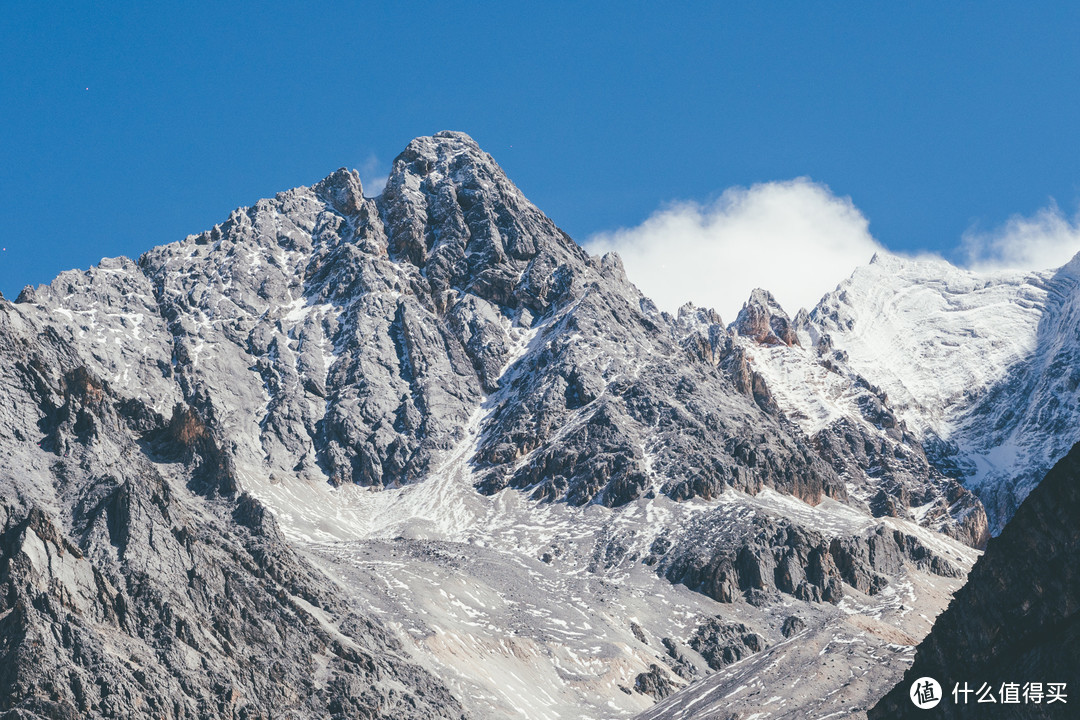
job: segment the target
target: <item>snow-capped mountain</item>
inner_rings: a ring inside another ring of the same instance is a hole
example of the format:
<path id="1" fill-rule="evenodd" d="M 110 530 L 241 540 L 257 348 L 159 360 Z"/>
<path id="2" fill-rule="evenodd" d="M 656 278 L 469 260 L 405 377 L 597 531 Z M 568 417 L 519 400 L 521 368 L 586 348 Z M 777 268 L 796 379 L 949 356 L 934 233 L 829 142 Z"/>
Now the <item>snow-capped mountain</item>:
<path id="1" fill-rule="evenodd" d="M 812 441 L 816 450 L 840 471 L 852 496 L 865 504 L 873 514 L 907 517 L 980 547 L 986 542 L 986 520 L 982 507 L 953 479 L 929 460 L 918 435 L 895 410 L 886 392 L 855 370 L 846 353 L 835 349 L 830 336 L 822 333 L 803 310 L 792 321 L 767 291 L 756 290 L 730 328 L 735 347 L 762 382 L 776 411 L 802 430 Z"/>
<path id="2" fill-rule="evenodd" d="M 708 673 L 705 692 L 740 692 L 728 705 L 750 708 L 769 699 L 773 718 L 865 708 L 897 681 L 919 640 L 962 581 L 988 534 L 982 503 L 958 481 L 966 458 L 949 402 L 932 428 L 934 397 L 953 397 L 953 385 L 902 393 L 924 365 L 871 357 L 876 296 L 864 268 L 813 311 L 790 319 L 767 292 L 756 292 L 730 327 L 712 311 L 686 306 L 675 317 L 660 311 L 631 284 L 617 256 L 590 257 L 520 193 L 490 156 L 462 133 L 441 133 L 409 143 L 379 198 L 365 197 L 357 175 L 346 170 L 241 209 L 209 231 L 149 251 L 136 262 L 115 258 L 0 302 L 6 372 L 0 430 L 11 451 L 2 464 L 4 557 L 12 562 L 1 651 L 16 680 L 0 681 L 0 709 L 71 711 L 94 717 L 152 702 L 142 676 L 179 698 L 171 716 L 267 717 L 284 709 L 298 716 L 416 715 L 488 718 L 628 718 Z M 218 619 L 251 617 L 266 602 L 276 609 L 262 619 L 291 629 L 309 651 L 282 695 L 252 669 L 300 660 L 258 654 L 257 636 Z M 976 326 L 990 355 L 1019 368 L 1031 343 L 1023 335 Z M 1045 318 L 1064 279 L 1027 275 L 1001 285 L 1047 288 L 1031 306 Z M 108 593 L 70 576 L 60 556 L 85 562 L 78 578 L 106 577 Z M 56 659 L 44 674 L 28 663 L 35 637 Z M 801 687 L 763 696 L 795 675 L 808 679 Z M 819 692 L 835 677 L 850 681 L 841 695 Z M 115 619 L 117 607 L 138 609 L 139 624 Z M 253 583 L 259 591 L 237 596 L 229 582 Z M 216 548 L 209 556 L 193 551 L 191 536 Z M 63 638 L 84 627 L 78 652 Z"/>
<path id="3" fill-rule="evenodd" d="M 1037 482 L 1080 438 L 1080 315 L 1077 308 L 1080 257 L 1055 271 L 978 273 L 962 270 L 940 260 L 902 258 L 881 254 L 824 298 L 811 314 L 806 327 L 817 337 L 827 336 L 832 347 L 844 353 L 849 365 L 883 389 L 896 413 L 921 441 L 937 467 L 975 491 L 986 505 L 994 532 L 999 531 Z"/>
<path id="4" fill-rule="evenodd" d="M 1039 272 L 972 272 L 931 257 L 912 259 L 881 252 L 825 296 L 811 312 L 801 311 L 793 321 L 766 291 L 756 290 L 731 328 L 750 355 L 752 368 L 763 377 L 781 411 L 813 438 L 828 427 L 852 422 L 917 441 L 935 472 L 958 480 L 978 494 L 988 510 L 992 530 L 998 533 L 1041 477 L 1080 439 L 1080 372 L 1076 361 L 1080 356 L 1080 256 L 1058 269 Z M 887 409 L 883 415 L 874 408 L 867 416 L 867 390 Z M 909 503 L 918 514 L 919 501 Z"/>

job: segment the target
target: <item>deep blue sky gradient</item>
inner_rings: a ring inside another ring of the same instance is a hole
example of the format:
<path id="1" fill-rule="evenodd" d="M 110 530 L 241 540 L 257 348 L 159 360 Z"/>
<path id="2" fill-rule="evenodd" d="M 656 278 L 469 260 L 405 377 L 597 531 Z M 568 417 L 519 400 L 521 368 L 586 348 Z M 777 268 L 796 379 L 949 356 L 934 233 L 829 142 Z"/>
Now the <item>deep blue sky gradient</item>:
<path id="1" fill-rule="evenodd" d="M 234 208 L 296 185 L 311 184 L 342 164 L 381 174 L 412 137 L 445 129 L 465 130 L 498 160 L 529 197 L 575 238 L 638 223 L 668 200 L 707 200 L 730 186 L 806 175 L 851 198 L 870 220 L 873 235 L 894 250 L 929 249 L 949 255 L 969 227 L 993 228 L 1014 213 L 1030 214 L 1054 198 L 1071 215 L 1080 196 L 1080 6 L 1072 3 L 925 2 L 526 3 L 248 3 L 108 3 L 5 3 L 0 28 L 0 291 L 12 298 L 24 284 L 46 282 L 63 269 L 89 266 L 105 255 L 132 255 L 210 227 Z"/>

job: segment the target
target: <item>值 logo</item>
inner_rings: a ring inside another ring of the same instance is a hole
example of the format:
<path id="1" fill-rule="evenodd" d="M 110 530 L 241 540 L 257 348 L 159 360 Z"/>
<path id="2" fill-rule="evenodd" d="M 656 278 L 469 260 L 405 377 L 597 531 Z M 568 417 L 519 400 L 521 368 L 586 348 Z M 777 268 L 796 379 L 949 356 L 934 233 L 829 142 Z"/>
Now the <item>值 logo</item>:
<path id="1" fill-rule="evenodd" d="M 918 679 L 912 684 L 909 695 L 914 705 L 921 709 L 929 709 L 937 706 L 940 702 L 942 698 L 942 690 L 940 685 L 934 678 L 928 677 L 923 677 Z"/>

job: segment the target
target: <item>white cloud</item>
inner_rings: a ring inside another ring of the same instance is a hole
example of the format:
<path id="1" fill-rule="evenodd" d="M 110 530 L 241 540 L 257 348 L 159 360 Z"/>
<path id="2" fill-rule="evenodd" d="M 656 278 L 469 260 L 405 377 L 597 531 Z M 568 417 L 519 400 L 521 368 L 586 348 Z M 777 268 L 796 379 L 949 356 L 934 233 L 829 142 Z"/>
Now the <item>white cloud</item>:
<path id="1" fill-rule="evenodd" d="M 1068 262 L 1080 249 L 1080 214 L 1071 221 L 1062 213 L 1056 203 L 1052 202 L 1049 206 L 1040 210 L 1030 217 L 1014 215 L 1001 227 L 987 233 L 970 230 L 963 237 L 961 251 L 966 258 L 966 265 L 972 269 L 984 271 L 1006 269 L 1042 270 L 1056 268 Z"/>
<path id="2" fill-rule="evenodd" d="M 637 227 L 595 235 L 586 241 L 585 248 L 595 255 L 614 250 L 622 257 L 630 279 L 663 309 L 673 311 L 687 301 L 717 309 L 726 322 L 731 322 L 753 289 L 759 287 L 769 290 L 792 316 L 800 307 L 812 308 L 822 296 L 883 248 L 870 234 L 867 220 L 848 197 L 835 197 L 827 186 L 802 178 L 789 181 L 764 183 L 747 188 L 731 188 L 712 204 L 681 202 L 658 211 Z"/>

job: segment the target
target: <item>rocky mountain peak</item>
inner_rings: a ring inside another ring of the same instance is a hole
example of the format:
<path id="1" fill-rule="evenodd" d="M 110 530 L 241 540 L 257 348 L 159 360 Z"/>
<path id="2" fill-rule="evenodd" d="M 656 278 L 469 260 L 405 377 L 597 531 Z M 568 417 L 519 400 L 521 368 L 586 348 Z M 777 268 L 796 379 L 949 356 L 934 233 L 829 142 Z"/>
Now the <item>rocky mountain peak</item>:
<path id="1" fill-rule="evenodd" d="M 364 196 L 359 174 L 356 170 L 348 170 L 343 167 L 333 172 L 313 187 L 315 193 L 337 211 L 344 215 L 349 216 L 357 214 L 363 205 Z"/>
<path id="2" fill-rule="evenodd" d="M 689 325 L 723 326 L 722 318 L 716 310 L 712 308 L 699 308 L 693 302 L 688 302 L 679 307 L 676 317 L 680 324 Z"/>
<path id="3" fill-rule="evenodd" d="M 750 298 L 744 304 L 732 326 L 733 330 L 742 336 L 751 338 L 761 344 L 783 344 L 791 346 L 800 344 L 793 323 L 771 293 L 760 288 L 752 291 Z"/>
<path id="4" fill-rule="evenodd" d="M 523 303 L 534 312 L 546 308 L 546 283 L 541 275 L 554 276 L 558 268 L 571 272 L 583 270 L 589 256 L 522 194 L 495 161 L 464 133 L 446 132 L 413 140 L 395 160 L 386 188 L 377 202 L 388 231 L 390 256 L 421 267 L 435 294 L 442 295 L 453 289 L 474 293 L 503 306 L 516 307 Z M 526 286 L 524 298 L 515 291 L 522 280 Z M 525 272 L 530 264 L 537 264 L 536 273 Z"/>

